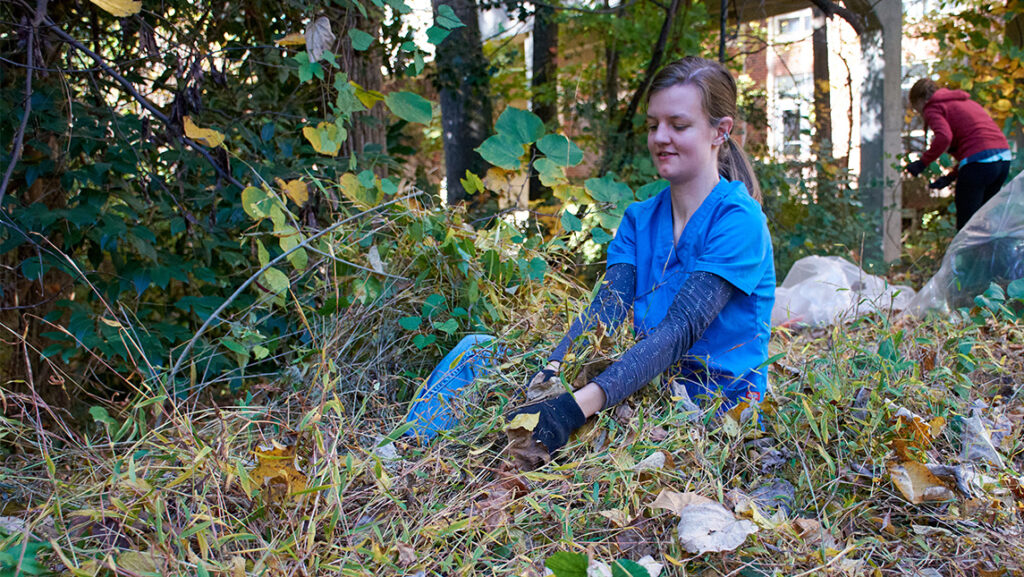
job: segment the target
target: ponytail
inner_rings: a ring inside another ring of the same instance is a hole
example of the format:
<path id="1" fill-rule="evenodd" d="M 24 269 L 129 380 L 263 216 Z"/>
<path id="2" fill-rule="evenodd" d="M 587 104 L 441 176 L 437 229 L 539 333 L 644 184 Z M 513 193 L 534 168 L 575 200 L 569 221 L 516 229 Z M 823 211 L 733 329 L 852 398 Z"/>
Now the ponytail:
<path id="1" fill-rule="evenodd" d="M 763 201 L 761 190 L 748 157 L 745 152 L 732 138 L 727 136 L 724 144 L 719 150 L 718 158 L 719 174 L 727 180 L 732 181 L 741 181 L 746 187 L 751 197 L 755 199 L 759 204 Z"/>

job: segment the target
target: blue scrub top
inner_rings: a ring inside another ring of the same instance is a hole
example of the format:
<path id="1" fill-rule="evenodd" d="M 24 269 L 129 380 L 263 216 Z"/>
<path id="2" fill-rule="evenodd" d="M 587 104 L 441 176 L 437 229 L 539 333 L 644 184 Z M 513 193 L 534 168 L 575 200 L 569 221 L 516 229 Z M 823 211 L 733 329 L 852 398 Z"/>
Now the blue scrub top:
<path id="1" fill-rule="evenodd" d="M 704 271 L 718 275 L 738 289 L 701 337 L 669 372 L 673 378 L 685 384 L 692 399 L 723 393 L 731 402 L 742 396 L 758 402 L 762 399 L 767 386 L 767 367 L 760 367 L 767 360 L 771 318 L 776 282 L 772 246 L 765 216 L 759 204 L 749 194 L 744 184 L 722 179 L 687 222 L 677 245 L 673 246 L 673 218 L 669 188 L 652 198 L 629 205 L 608 251 L 607 266 L 623 263 L 636 266 L 636 294 L 633 306 L 634 331 L 641 338 L 661 322 L 681 286 L 693 272 Z"/>

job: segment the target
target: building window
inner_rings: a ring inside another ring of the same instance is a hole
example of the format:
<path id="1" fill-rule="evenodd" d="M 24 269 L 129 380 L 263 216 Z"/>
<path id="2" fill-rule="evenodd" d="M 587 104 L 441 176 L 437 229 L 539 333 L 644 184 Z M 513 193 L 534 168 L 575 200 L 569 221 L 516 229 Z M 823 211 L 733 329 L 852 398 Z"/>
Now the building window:
<path id="1" fill-rule="evenodd" d="M 812 20 L 810 10 L 806 10 L 778 17 L 776 19 L 776 40 L 786 40 L 802 38 L 810 33 Z"/>
<path id="2" fill-rule="evenodd" d="M 801 126 L 801 118 L 800 111 L 795 108 L 790 110 L 784 110 L 782 114 L 782 154 L 785 156 L 799 156 L 802 151 Z"/>

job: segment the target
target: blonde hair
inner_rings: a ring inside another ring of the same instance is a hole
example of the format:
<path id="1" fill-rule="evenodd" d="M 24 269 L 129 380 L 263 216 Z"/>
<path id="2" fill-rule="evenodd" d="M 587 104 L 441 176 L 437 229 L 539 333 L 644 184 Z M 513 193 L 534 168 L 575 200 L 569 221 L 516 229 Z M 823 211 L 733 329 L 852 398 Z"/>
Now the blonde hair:
<path id="1" fill-rule="evenodd" d="M 678 85 L 691 85 L 701 93 L 702 109 L 711 125 L 716 127 L 723 117 L 737 118 L 737 90 L 735 81 L 730 73 L 718 62 L 694 56 L 688 56 L 668 64 L 653 79 L 648 96 L 648 102 L 652 95 L 662 90 Z M 737 143 L 727 133 L 725 142 L 718 152 L 718 164 L 719 174 L 730 181 L 738 180 L 744 183 L 750 195 L 760 203 L 762 198 L 761 190 L 747 155 Z"/>
<path id="2" fill-rule="evenodd" d="M 921 78 L 911 88 L 909 94 L 909 100 L 913 108 L 920 110 L 935 93 L 939 88 L 936 82 L 928 78 Z"/>

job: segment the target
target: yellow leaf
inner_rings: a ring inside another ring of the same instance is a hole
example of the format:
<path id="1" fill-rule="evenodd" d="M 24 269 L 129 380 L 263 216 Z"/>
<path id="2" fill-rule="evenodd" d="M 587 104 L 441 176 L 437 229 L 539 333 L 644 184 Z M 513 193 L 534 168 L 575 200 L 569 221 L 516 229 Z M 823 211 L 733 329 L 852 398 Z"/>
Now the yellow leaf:
<path id="1" fill-rule="evenodd" d="M 297 179 L 286 182 L 279 178 L 275 181 L 286 195 L 289 198 L 297 205 L 301 207 L 308 201 L 309 196 L 308 187 L 301 179 Z"/>
<path id="2" fill-rule="evenodd" d="M 367 109 L 371 109 L 376 103 L 386 100 L 386 98 L 381 92 L 373 90 L 367 90 L 357 83 L 350 80 L 350 84 L 354 87 L 356 96 Z"/>
<path id="3" fill-rule="evenodd" d="M 1007 99 L 1004 98 L 1000 99 L 993 105 L 995 109 L 1001 112 L 1009 112 L 1012 106 L 1011 102 Z"/>
<path id="4" fill-rule="evenodd" d="M 301 33 L 291 33 L 275 41 L 275 44 L 279 46 L 305 46 L 305 36 Z"/>
<path id="5" fill-rule="evenodd" d="M 510 421 L 506 427 L 506 430 L 521 428 L 531 432 L 535 429 L 539 422 L 539 412 L 535 413 L 521 413 L 517 415 Z"/>
<path id="6" fill-rule="evenodd" d="M 891 479 L 908 501 L 917 504 L 929 501 L 943 501 L 956 498 L 953 492 L 947 487 L 924 465 L 915 461 L 905 461 L 901 463 L 893 462 L 887 466 Z"/>
<path id="7" fill-rule="evenodd" d="M 250 472 L 251 479 L 259 485 L 265 487 L 267 500 L 282 500 L 286 497 L 305 489 L 307 481 L 306 476 L 296 468 L 295 457 L 295 446 L 286 447 L 274 441 L 270 448 L 259 447 L 254 453 L 259 464 Z"/>
<path id="8" fill-rule="evenodd" d="M 133 15 L 141 11 L 142 5 L 141 0 L 91 0 L 92 3 L 111 14 L 117 17 L 122 18 Z"/>
<path id="9" fill-rule="evenodd" d="M 128 550 L 117 556 L 116 566 L 136 574 L 161 573 L 160 568 L 155 557 L 152 552 L 141 552 Z"/>
<path id="10" fill-rule="evenodd" d="M 340 129 L 334 124 L 326 122 L 321 122 L 315 127 L 308 126 L 303 128 L 303 134 L 310 143 L 316 152 L 334 157 L 338 155 L 341 143 L 346 139 L 347 133 Z"/>
<path id="11" fill-rule="evenodd" d="M 187 137 L 212 148 L 219 147 L 225 139 L 224 135 L 214 130 L 210 129 L 201 128 L 194 124 L 190 117 L 186 116 L 184 119 L 184 132 Z"/>

